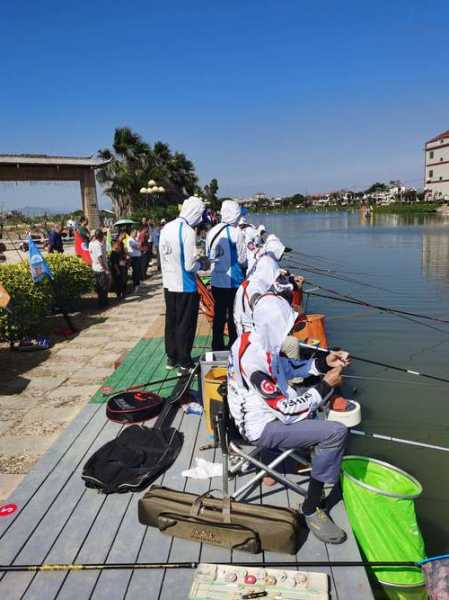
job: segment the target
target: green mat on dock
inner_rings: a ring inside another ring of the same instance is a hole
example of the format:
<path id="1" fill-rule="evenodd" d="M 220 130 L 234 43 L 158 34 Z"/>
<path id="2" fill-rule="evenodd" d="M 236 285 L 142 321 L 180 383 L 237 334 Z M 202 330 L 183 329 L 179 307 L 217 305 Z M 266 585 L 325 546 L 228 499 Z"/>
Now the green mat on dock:
<path id="1" fill-rule="evenodd" d="M 103 382 L 102 386 L 109 386 L 117 390 L 149 382 L 173 377 L 175 371 L 167 371 L 165 367 L 166 363 L 165 346 L 163 337 L 147 339 L 141 339 L 127 355 L 120 366 Z M 192 355 L 196 359 L 210 347 L 211 336 L 198 336 L 195 340 Z M 158 393 L 165 397 L 169 396 L 177 381 L 168 381 L 154 386 L 148 386 L 148 390 Z M 100 388 L 90 399 L 90 403 L 104 403 L 109 399 L 103 395 Z"/>

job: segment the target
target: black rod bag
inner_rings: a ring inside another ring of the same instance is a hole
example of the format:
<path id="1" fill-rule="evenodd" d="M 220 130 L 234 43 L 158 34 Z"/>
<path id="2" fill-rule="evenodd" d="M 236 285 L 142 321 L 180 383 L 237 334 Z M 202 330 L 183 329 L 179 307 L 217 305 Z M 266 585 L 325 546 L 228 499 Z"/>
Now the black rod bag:
<path id="1" fill-rule="evenodd" d="M 96 489 L 104 494 L 142 491 L 162 473 L 170 467 L 176 459 L 182 447 L 183 441 L 183 434 L 173 428 L 158 429 L 135 425 L 131 425 L 123 430 L 115 439 L 105 444 L 90 457 L 83 468 L 82 477 L 87 487 Z"/>

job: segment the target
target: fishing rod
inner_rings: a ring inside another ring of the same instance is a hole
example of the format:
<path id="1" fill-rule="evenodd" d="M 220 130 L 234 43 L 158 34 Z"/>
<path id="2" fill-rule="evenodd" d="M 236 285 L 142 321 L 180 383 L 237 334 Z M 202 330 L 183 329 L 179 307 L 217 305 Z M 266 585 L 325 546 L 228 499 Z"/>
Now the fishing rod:
<path id="1" fill-rule="evenodd" d="M 286 263 L 290 263 L 294 268 L 298 268 L 306 272 L 310 272 L 310 273 L 339 280 L 342 281 L 356 284 L 361 286 L 370 288 L 390 293 L 397 293 L 392 290 L 390 290 L 381 286 L 375 285 L 360 281 L 354 278 L 350 277 L 336 275 L 317 270 L 304 267 L 302 264 L 291 260 L 289 257 L 286 261 Z"/>
<path id="2" fill-rule="evenodd" d="M 314 296 L 363 306 L 385 312 L 388 312 L 393 314 L 404 315 L 413 317 L 437 322 L 447 324 L 449 324 L 449 320 L 443 319 L 436 317 L 393 308 L 380 305 L 376 305 L 354 297 L 319 285 L 311 281 L 305 280 L 306 283 L 327 292 L 334 294 L 334 296 L 330 296 L 310 291 L 304 290 L 304 292 Z"/>
<path id="3" fill-rule="evenodd" d="M 443 334 L 449 335 L 449 331 L 440 328 L 435 326 L 428 323 L 425 323 L 415 318 L 393 312 L 394 309 L 390 310 L 385 311 L 395 317 L 396 317 L 410 322 Z M 329 299 L 334 299 L 338 301 L 345 302 L 368 308 L 371 308 L 369 304 L 362 301 L 352 300 L 330 296 L 322 294 L 317 294 L 311 290 L 305 290 L 304 292 L 308 300 L 311 295 Z M 315 289 L 328 289 L 315 284 L 310 281 L 305 281 L 310 285 L 315 285 Z M 372 307 L 374 310 L 379 310 L 374 307 L 374 304 Z"/>
<path id="4" fill-rule="evenodd" d="M 0 565 L 0 572 L 21 572 L 25 571 L 40 572 L 45 571 L 49 572 L 56 571 L 133 570 L 182 569 L 197 569 L 202 563 L 194 561 L 189 562 L 133 563 L 62 563 L 34 564 Z M 405 561 L 289 561 L 274 562 L 262 561 L 260 562 L 226 562 L 220 563 L 210 562 L 206 564 L 216 566 L 274 568 L 319 567 L 327 566 L 332 567 L 400 567 L 415 568 L 421 566 L 421 562 Z M 441 559 L 447 556 L 435 557 Z M 431 560 L 427 558 L 424 562 Z"/>
<path id="5" fill-rule="evenodd" d="M 420 372 L 410 369 L 389 364 L 360 357 L 350 354 L 351 358 L 360 362 L 374 365 L 409 374 L 426 378 L 437 381 L 440 381 L 445 383 L 449 383 L 449 379 L 447 379 L 429 374 Z M 299 342 L 299 346 L 313 350 L 322 352 L 328 354 L 332 352 L 332 350 L 309 344 L 303 342 Z"/>
<path id="6" fill-rule="evenodd" d="M 360 436 L 383 440 L 398 443 L 414 446 L 421 447 L 428 449 L 436 450 L 440 451 L 449 452 L 449 447 L 445 447 L 416 441 L 379 434 L 367 432 L 351 429 L 351 433 Z"/>
<path id="7" fill-rule="evenodd" d="M 112 386 L 104 386 L 100 388 L 102 395 L 106 397 L 121 393 L 135 391 L 151 385 L 155 385 L 178 380 L 180 379 L 180 376 L 174 376 L 176 377 L 171 377 L 154 381 L 148 381 L 144 383 L 129 387 L 115 390 Z"/>

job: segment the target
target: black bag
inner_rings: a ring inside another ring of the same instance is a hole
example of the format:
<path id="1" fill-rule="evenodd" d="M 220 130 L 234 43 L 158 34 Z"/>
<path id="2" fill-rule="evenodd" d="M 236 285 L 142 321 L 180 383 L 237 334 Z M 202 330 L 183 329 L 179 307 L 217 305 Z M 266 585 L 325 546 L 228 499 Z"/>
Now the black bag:
<path id="1" fill-rule="evenodd" d="M 174 462 L 183 446 L 183 434 L 173 428 L 161 429 L 134 425 L 124 429 L 117 438 L 105 444 L 90 457 L 84 466 L 82 476 L 87 487 L 97 489 L 104 494 L 142 491 Z"/>
<path id="2" fill-rule="evenodd" d="M 106 416 L 113 421 L 127 424 L 144 422 L 154 417 L 159 414 L 164 403 L 164 399 L 160 396 L 152 392 L 140 391 L 119 393 L 113 396 L 108 400 L 106 408 Z"/>

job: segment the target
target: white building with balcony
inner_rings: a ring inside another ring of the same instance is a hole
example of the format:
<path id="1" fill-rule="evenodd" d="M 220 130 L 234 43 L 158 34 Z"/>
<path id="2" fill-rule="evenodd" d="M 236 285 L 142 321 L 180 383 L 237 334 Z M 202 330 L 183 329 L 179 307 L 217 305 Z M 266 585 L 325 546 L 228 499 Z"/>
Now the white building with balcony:
<path id="1" fill-rule="evenodd" d="M 448 130 L 427 141 L 425 145 L 425 179 L 424 186 L 426 191 L 426 195 L 434 199 L 449 199 L 449 130 Z"/>

